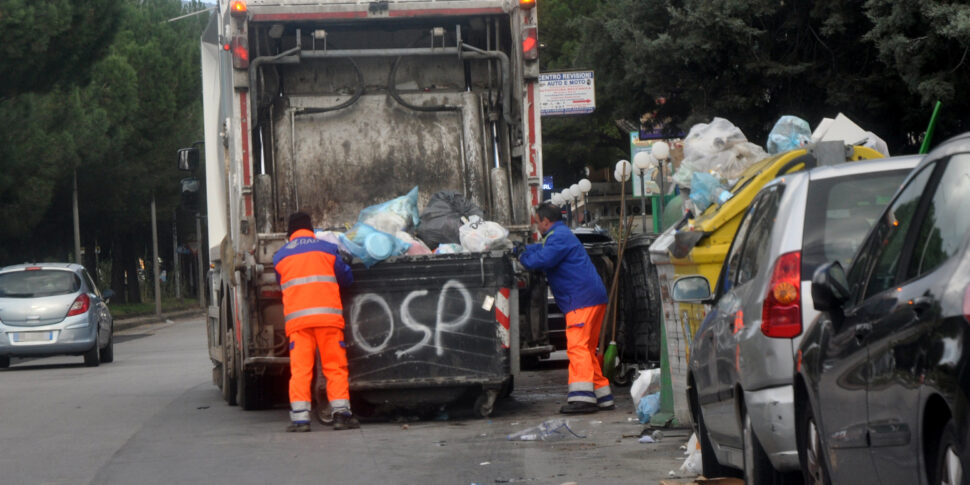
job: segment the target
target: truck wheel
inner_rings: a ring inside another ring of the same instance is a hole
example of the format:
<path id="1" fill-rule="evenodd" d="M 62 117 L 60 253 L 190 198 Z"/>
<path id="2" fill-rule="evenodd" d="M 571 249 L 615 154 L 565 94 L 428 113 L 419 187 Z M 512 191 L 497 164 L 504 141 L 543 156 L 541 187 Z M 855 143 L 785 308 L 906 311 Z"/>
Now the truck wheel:
<path id="1" fill-rule="evenodd" d="M 237 401 L 240 407 L 245 410 L 257 410 L 265 408 L 266 399 L 264 399 L 264 388 L 268 383 L 268 379 L 263 376 L 258 376 L 240 371 L 237 387 Z"/>
<path id="2" fill-rule="evenodd" d="M 235 366 L 235 341 L 233 329 L 228 328 L 229 314 L 227 307 L 227 299 L 224 291 L 220 307 L 220 320 L 219 327 L 223 338 L 221 347 L 223 352 L 223 360 L 220 365 L 221 369 L 221 389 L 224 400 L 231 406 L 237 405 L 237 388 Z"/>

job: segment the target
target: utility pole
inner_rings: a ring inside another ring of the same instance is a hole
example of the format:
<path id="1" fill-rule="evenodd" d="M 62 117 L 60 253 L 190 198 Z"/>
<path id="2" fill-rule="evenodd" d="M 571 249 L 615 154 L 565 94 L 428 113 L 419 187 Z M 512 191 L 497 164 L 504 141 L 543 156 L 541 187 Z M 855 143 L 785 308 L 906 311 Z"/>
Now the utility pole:
<path id="1" fill-rule="evenodd" d="M 78 264 L 83 264 L 81 253 L 80 235 L 79 226 L 79 210 L 78 197 L 77 174 L 77 167 L 74 168 L 73 189 L 73 213 L 74 235 L 75 261 Z"/>
<path id="2" fill-rule="evenodd" d="M 152 258 L 155 300 L 155 315 L 161 315 L 161 293 L 159 273 L 158 238 L 155 196 L 153 194 L 151 205 L 152 234 L 153 256 Z"/>

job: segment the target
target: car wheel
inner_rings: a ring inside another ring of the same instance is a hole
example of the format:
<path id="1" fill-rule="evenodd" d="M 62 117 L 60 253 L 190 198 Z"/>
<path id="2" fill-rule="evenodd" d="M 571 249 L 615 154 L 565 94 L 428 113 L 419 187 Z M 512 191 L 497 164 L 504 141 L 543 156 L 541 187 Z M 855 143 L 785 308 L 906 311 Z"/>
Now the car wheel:
<path id="1" fill-rule="evenodd" d="M 109 338 L 108 342 L 105 348 L 101 349 L 99 358 L 101 363 L 109 363 L 113 362 L 113 333 Z"/>
<path id="2" fill-rule="evenodd" d="M 0 369 L 2 369 L 9 368 L 10 364 L 10 357 L 8 356 L 0 356 Z"/>
<path id="3" fill-rule="evenodd" d="M 704 423 L 702 412 L 699 407 L 696 407 L 696 416 L 694 417 L 698 427 L 697 435 L 701 448 L 701 453 L 702 469 L 704 477 L 725 477 L 738 475 L 735 470 L 724 466 L 719 463 L 713 449 L 708 436 L 708 432 Z M 695 396 L 695 403 L 697 402 Z"/>
<path id="4" fill-rule="evenodd" d="M 830 480 L 825 466 L 824 451 L 817 422 L 810 404 L 806 404 L 799 420 L 799 427 L 797 447 L 805 485 L 830 485 Z"/>
<path id="5" fill-rule="evenodd" d="M 934 475 L 929 483 L 936 485 L 963 485 L 967 484 L 965 472 L 966 459 L 964 452 L 957 442 L 954 423 L 951 419 L 945 427 L 941 436 L 935 459 Z"/>
<path id="6" fill-rule="evenodd" d="M 88 367 L 96 367 L 100 365 L 100 350 L 98 346 L 97 339 L 95 339 L 95 343 L 91 349 L 83 354 L 84 361 L 84 365 Z"/>
<path id="7" fill-rule="evenodd" d="M 777 471 L 776 472 L 753 429 L 750 416 L 745 412 L 743 424 L 743 450 L 744 476 L 746 485 L 762 485 L 780 483 Z"/>

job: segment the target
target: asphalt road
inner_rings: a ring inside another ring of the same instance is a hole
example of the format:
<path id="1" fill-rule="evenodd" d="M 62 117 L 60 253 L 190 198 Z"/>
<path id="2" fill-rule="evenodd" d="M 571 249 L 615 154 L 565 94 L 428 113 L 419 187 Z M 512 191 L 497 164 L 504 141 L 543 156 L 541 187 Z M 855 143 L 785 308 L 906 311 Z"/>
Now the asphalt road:
<path id="1" fill-rule="evenodd" d="M 661 443 L 637 443 L 643 426 L 636 422 L 627 389 L 617 389 L 618 410 L 570 419 L 571 428 L 587 437 L 551 442 L 511 442 L 506 435 L 556 417 L 565 392 L 566 374 L 563 362 L 549 364 L 542 370 L 523 373 L 511 397 L 499 401 L 490 419 L 477 419 L 461 408 L 450 409 L 433 420 L 413 420 L 400 416 L 367 421 L 360 430 L 336 432 L 315 422 L 312 433 L 284 433 L 288 417 L 285 403 L 271 410 L 246 412 L 225 404 L 212 382 L 201 317 L 165 323 L 145 325 L 118 333 L 115 348 L 115 362 L 91 369 L 83 366 L 81 357 L 58 357 L 16 362 L 10 369 L 0 371 L 0 482 L 6 485 L 113 484 L 367 484 L 408 483 L 489 484 L 493 483 L 592 484 L 657 483 L 681 465 L 688 430 L 667 430 Z"/>

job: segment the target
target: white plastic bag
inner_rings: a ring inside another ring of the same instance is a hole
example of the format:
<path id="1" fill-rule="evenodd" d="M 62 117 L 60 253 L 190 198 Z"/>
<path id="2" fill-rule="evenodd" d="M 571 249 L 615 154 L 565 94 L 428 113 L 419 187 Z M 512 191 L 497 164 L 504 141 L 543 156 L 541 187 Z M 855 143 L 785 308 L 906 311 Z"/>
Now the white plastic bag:
<path id="1" fill-rule="evenodd" d="M 700 475 L 703 471 L 701 450 L 699 445 L 697 442 L 696 434 L 692 434 L 687 446 L 687 457 L 679 469 L 681 476 L 695 476 Z"/>
<path id="2" fill-rule="evenodd" d="M 491 221 L 483 221 L 477 216 L 472 216 L 468 221 L 459 228 L 459 236 L 462 246 L 467 250 L 471 252 L 484 252 L 494 249 L 499 249 L 504 247 L 508 237 L 509 231 L 499 224 Z"/>
<path id="3" fill-rule="evenodd" d="M 660 368 L 643 370 L 639 372 L 630 389 L 631 396 L 635 409 L 642 397 L 654 393 L 660 391 Z"/>

